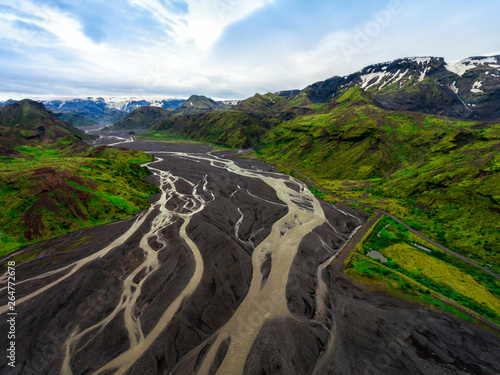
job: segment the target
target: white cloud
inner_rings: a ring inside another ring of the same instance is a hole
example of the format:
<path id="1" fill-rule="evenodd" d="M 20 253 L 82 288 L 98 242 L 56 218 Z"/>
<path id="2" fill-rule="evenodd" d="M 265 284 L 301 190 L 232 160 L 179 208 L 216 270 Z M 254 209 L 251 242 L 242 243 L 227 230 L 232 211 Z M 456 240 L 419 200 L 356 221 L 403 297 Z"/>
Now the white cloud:
<path id="1" fill-rule="evenodd" d="M 248 16 L 258 9 L 273 2 L 275 0 L 186 0 L 189 11 L 185 15 L 168 9 L 157 0 L 130 0 L 130 4 L 147 10 L 158 20 L 172 28 L 172 31 L 167 31 L 178 43 L 183 44 L 193 41 L 195 46 L 201 51 L 205 51 L 209 50 L 229 25 Z"/>
<path id="2" fill-rule="evenodd" d="M 302 87 L 335 75 L 349 74 L 370 64 L 406 56 L 427 55 L 461 58 L 497 48 L 485 35 L 497 35 L 474 30 L 476 25 L 467 26 L 466 17 L 460 20 L 460 28 L 448 28 L 449 22 L 435 23 L 423 28 L 420 21 L 415 22 L 413 7 L 389 18 L 387 7 L 372 15 L 355 14 L 340 27 L 332 20 L 322 20 L 297 14 L 287 15 L 286 0 L 185 0 L 186 5 L 178 7 L 182 0 L 129 0 L 119 7 L 109 7 L 110 15 L 85 13 L 91 5 L 85 4 L 75 10 L 40 4 L 41 0 L 0 0 L 17 11 L 0 13 L 0 52 L 5 51 L 7 59 L 0 55 L 0 77 L 4 90 L 14 92 L 26 88 L 25 94 L 53 94 L 64 95 L 78 91 L 83 95 L 154 95 L 159 94 L 184 96 L 193 93 L 218 96 L 233 92 L 240 98 L 260 92 Z M 272 12 L 258 18 L 255 12 L 274 2 L 276 6 L 265 9 Z M 228 27 L 254 14 L 253 25 L 242 22 L 241 27 Z M 271 14 L 277 15 L 277 10 L 283 10 L 283 20 L 269 21 Z M 97 42 L 89 36 L 97 29 L 104 35 Z M 458 49 L 456 41 L 458 29 L 463 36 Z M 301 22 L 287 22 L 287 17 Z M 234 45 L 242 47 L 235 53 Z"/>
<path id="3" fill-rule="evenodd" d="M 62 46 L 72 46 L 77 45 L 81 48 L 88 48 L 91 43 L 89 39 L 83 34 L 80 24 L 69 16 L 50 7 L 37 5 L 29 1 L 17 1 L 10 4 L 13 8 L 27 15 L 23 16 L 12 14 L 0 14 L 0 18 L 5 22 L 2 22 L 3 27 L 7 27 L 7 21 L 19 21 L 36 26 L 43 29 L 57 37 L 57 43 Z M 40 45 L 40 40 L 34 36 L 32 39 L 22 39 L 26 44 L 35 45 Z M 12 38 L 16 38 L 16 32 L 11 31 L 7 36 Z"/>
<path id="4" fill-rule="evenodd" d="M 0 32 L 6 37 L 23 44 L 22 49 L 26 49 L 26 47 L 42 47 L 50 49 L 56 49 L 83 61 L 87 61 L 93 65 L 88 67 L 92 69 L 94 65 L 102 68 L 113 68 L 116 66 L 110 61 L 119 61 L 118 56 L 118 51 L 113 50 L 110 46 L 96 44 L 84 34 L 81 24 L 69 15 L 51 7 L 37 5 L 29 1 L 23 0 L 14 2 L 11 6 L 28 16 L 23 16 L 11 14 L 4 14 L 0 15 Z M 26 24 L 31 25 L 44 30 L 54 36 L 54 40 L 48 40 L 34 29 L 32 30 L 14 27 L 12 21 L 20 21 Z M 45 61 L 36 63 L 55 69 L 65 69 L 65 67 L 57 64 L 52 66 L 53 61 L 49 58 L 50 64 Z"/>
<path id="5" fill-rule="evenodd" d="M 122 87 L 125 81 L 132 91 L 147 94 L 158 92 L 192 91 L 194 86 L 200 91 L 212 88 L 211 77 L 215 73 L 205 61 L 210 49 L 223 32 L 230 24 L 245 17 L 274 0 L 187 0 L 188 13 L 179 12 L 172 8 L 168 8 L 159 0 L 130 0 L 131 5 L 142 8 L 151 13 L 152 17 L 164 25 L 165 35 L 160 35 L 139 45 L 131 45 L 124 49 L 117 49 L 109 42 L 97 43 L 85 35 L 82 24 L 70 14 L 48 6 L 38 5 L 28 0 L 21 0 L 9 5 L 26 15 L 4 14 L 0 15 L 0 31 L 3 36 L 22 44 L 20 49 L 26 54 L 25 64 L 14 66 L 19 62 L 6 62 L 13 71 L 21 72 L 23 67 L 28 71 L 33 64 L 46 80 L 88 83 L 92 81 L 97 84 Z M 54 40 L 46 40 L 34 31 L 24 30 L 14 27 L 12 21 L 20 21 L 44 30 L 54 36 Z M 49 51 L 59 51 L 68 61 L 66 65 L 48 52 L 45 56 L 31 55 L 26 51 L 30 48 L 45 48 Z"/>

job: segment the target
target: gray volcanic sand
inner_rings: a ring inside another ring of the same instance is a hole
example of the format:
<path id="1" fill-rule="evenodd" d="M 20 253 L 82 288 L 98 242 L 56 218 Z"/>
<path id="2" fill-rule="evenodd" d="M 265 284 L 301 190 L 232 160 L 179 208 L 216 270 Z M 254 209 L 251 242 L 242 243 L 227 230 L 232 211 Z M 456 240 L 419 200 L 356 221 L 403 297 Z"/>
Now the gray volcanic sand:
<path id="1" fill-rule="evenodd" d="M 366 219 L 366 214 L 344 206 L 335 207 L 321 203 L 327 221 L 305 236 L 299 246 L 287 280 L 286 297 L 291 315 L 266 321 L 252 346 L 244 367 L 244 374 L 500 374 L 500 337 L 463 320 L 379 293 L 366 291 L 343 274 L 339 266 L 325 267 Z M 124 147 L 157 152 L 155 156 L 164 160 L 150 166 L 182 177 L 196 185 L 196 189 L 183 179 L 175 182 L 177 193 L 191 195 L 194 190 L 207 203 L 202 211 L 192 217 L 185 231 L 201 252 L 204 268 L 200 283 L 191 295 L 185 298 L 168 326 L 126 373 L 131 374 L 195 374 L 217 337 L 218 330 L 226 324 L 247 295 L 252 278 L 252 252 L 270 234 L 272 225 L 288 212 L 271 187 L 259 179 L 239 176 L 207 163 L 165 153 L 174 152 L 205 154 L 213 149 L 204 145 L 135 142 L 119 145 Z M 160 210 L 155 210 L 125 243 L 83 266 L 80 270 L 52 288 L 18 305 L 16 340 L 18 367 L 10 372 L 4 355 L 0 360 L 0 372 L 8 374 L 60 374 L 67 336 L 93 326 L 111 313 L 120 301 L 124 279 L 146 259 L 139 243 Z M 166 309 L 188 284 L 195 270 L 193 254 L 179 233 L 183 220 L 175 217 L 161 232 L 165 247 L 153 238 L 148 245 L 158 251 L 158 267 L 144 282 L 132 314 L 139 318 L 144 336 L 151 332 Z M 18 282 L 59 269 L 103 249 L 129 229 L 136 219 L 78 231 L 19 250 L 25 252 L 40 249 L 39 257 L 16 267 Z M 129 348 L 129 340 L 122 311 L 104 327 L 90 331 L 73 348 L 70 364 L 74 375 L 92 373 Z M 68 274 L 69 270 L 16 286 L 18 299 Z M 222 363 L 231 344 L 230 336 L 219 347 L 209 372 L 214 375 Z M 251 170 L 273 172 L 273 168 L 261 162 L 235 157 L 234 163 Z M 273 265 L 273 259 L 268 255 L 260 268 L 264 283 Z M 180 210 L 185 201 L 179 195 L 166 204 L 170 210 Z M 0 335 L 0 348 L 8 347 L 7 335 Z M 0 320 L 0 332 L 7 332 L 6 318 Z M 133 280 L 138 284 L 144 275 L 144 270 Z M 221 157 L 236 154 L 230 151 L 214 155 Z M 159 176 L 150 176 L 149 180 L 159 184 Z M 2 292 L 1 305 L 7 304 L 6 295 Z M 287 182 L 288 186 L 300 194 L 299 188 Z M 114 133 L 118 136 L 128 137 L 127 133 Z M 102 138 L 98 143 L 110 142 Z"/>

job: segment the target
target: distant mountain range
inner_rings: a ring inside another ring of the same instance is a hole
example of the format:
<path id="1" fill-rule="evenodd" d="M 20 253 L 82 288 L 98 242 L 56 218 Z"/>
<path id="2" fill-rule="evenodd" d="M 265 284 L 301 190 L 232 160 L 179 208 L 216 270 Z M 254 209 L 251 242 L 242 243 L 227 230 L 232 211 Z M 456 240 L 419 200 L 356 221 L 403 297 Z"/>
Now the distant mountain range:
<path id="1" fill-rule="evenodd" d="M 215 101 L 212 99 L 205 96 L 193 95 L 175 109 L 169 110 L 153 106 L 148 106 L 137 108 L 130 113 L 123 119 L 115 123 L 110 129 L 145 129 L 153 127 L 169 117 L 177 115 L 185 115 L 211 112 L 217 110 L 226 110 L 232 108 L 240 102 L 239 100 L 229 101 Z"/>
<path id="2" fill-rule="evenodd" d="M 302 107 L 317 103 L 328 103 L 351 88 L 356 86 L 372 95 L 375 104 L 381 108 L 390 110 L 420 112 L 481 121 L 494 121 L 500 118 L 500 56 L 481 57 L 472 57 L 453 63 L 447 63 L 444 58 L 432 57 L 403 58 L 394 61 L 370 65 L 359 71 L 346 76 L 336 76 L 313 84 L 301 90 L 292 90 L 280 91 L 272 94 L 286 99 L 286 103 L 280 99 L 280 105 L 284 108 Z M 136 97 L 96 97 L 40 100 L 46 108 L 56 113 L 66 121 L 70 119 L 77 126 L 88 126 L 96 124 L 119 124 L 130 112 L 143 107 L 154 107 L 172 111 L 172 115 L 202 113 L 217 110 L 248 107 L 248 101 L 232 100 L 216 101 L 204 96 L 194 95 L 187 100 L 179 98 L 152 99 Z M 268 102 L 264 107 L 276 109 L 276 103 Z M 14 103 L 13 99 L 0 104 L 2 106 Z M 150 127 L 142 123 L 139 127 Z"/>
<path id="3" fill-rule="evenodd" d="M 90 97 L 85 99 L 78 98 L 65 100 L 58 100 L 42 101 L 49 110 L 56 111 L 60 113 L 70 112 L 75 113 L 85 118 L 90 121 L 103 124 L 111 124 L 120 120 L 133 110 L 145 106 L 152 106 L 160 108 L 171 109 L 177 108 L 185 100 L 176 98 L 172 99 L 156 100 L 158 99 L 149 100 L 138 98 L 101 98 L 103 97 L 94 98 Z"/>
<path id="4" fill-rule="evenodd" d="M 126 115 L 136 109 L 148 106 L 168 110 L 176 110 L 175 113 L 188 113 L 201 112 L 216 109 L 227 109 L 239 103 L 241 100 L 226 100 L 216 101 L 204 96 L 193 95 L 188 99 L 175 98 L 157 99 L 114 97 L 109 97 L 105 98 L 101 97 L 73 98 L 46 100 L 39 100 L 49 110 L 53 112 L 64 121 L 71 120 L 75 126 L 79 127 L 92 126 L 98 124 L 104 124 L 109 125 L 123 120 Z M 15 103 L 15 100 L 10 99 L 4 102 L 0 102 L 0 107 L 9 105 Z"/>

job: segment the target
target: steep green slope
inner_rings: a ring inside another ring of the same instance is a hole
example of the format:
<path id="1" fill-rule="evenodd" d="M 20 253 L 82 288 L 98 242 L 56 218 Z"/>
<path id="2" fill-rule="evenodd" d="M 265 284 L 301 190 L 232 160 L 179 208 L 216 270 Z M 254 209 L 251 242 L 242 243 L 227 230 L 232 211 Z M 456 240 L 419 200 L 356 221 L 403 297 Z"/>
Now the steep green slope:
<path id="1" fill-rule="evenodd" d="M 55 113 L 56 117 L 60 120 L 64 122 L 68 122 L 71 121 L 72 126 L 79 128 L 82 127 L 88 127 L 98 125 L 98 122 L 95 120 L 91 120 L 84 117 L 75 112 L 71 111 L 72 112 L 67 112 Z"/>
<path id="2" fill-rule="evenodd" d="M 463 121 L 416 113 L 386 111 L 373 105 L 370 96 L 355 87 L 349 90 L 328 107 L 329 112 L 301 117 L 282 123 L 267 133 L 262 139 L 256 154 L 268 160 L 283 162 L 310 176 L 319 184 L 340 195 L 389 211 L 429 234 L 438 241 L 497 269 L 500 264 L 500 132 L 500 126 Z"/>
<path id="3" fill-rule="evenodd" d="M 24 244 L 55 236 L 73 230 L 105 223 L 129 217 L 138 211 L 148 208 L 147 198 L 157 192 L 157 187 L 142 180 L 149 174 L 149 169 L 141 167 L 133 163 L 152 161 L 152 156 L 136 151 L 103 147 L 91 148 L 82 143 L 75 143 L 73 138 L 68 137 L 49 144 L 35 144 L 15 147 L 16 157 L 0 156 L 0 205 L 3 209 L 0 218 L 0 255 L 5 254 Z"/>
<path id="4" fill-rule="evenodd" d="M 146 129 L 151 127 L 172 115 L 170 111 L 162 108 L 150 106 L 144 106 L 136 109 L 127 115 L 124 119 L 117 122 L 111 127 L 107 128 L 113 130 L 116 129 Z"/>
<path id="5" fill-rule="evenodd" d="M 206 113 L 202 113 L 186 115 L 176 115 L 162 121 L 151 129 L 149 135 L 159 134 L 163 134 L 167 136 L 180 136 L 232 147 L 246 148 L 256 143 L 260 136 L 264 134 L 266 130 L 263 124 L 256 117 L 241 111 L 232 110 L 214 111 Z"/>
<path id="6" fill-rule="evenodd" d="M 52 139 L 63 137 L 71 134 L 83 139 L 88 139 L 84 132 L 79 130 L 67 123 L 60 120 L 50 111 L 46 111 L 43 104 L 26 99 L 4 107 L 0 108 L 0 128 L 9 128 L 10 134 L 24 138 L 34 138 L 36 137 Z"/>
<path id="7" fill-rule="evenodd" d="M 160 135 L 185 137 L 222 145 L 229 147 L 245 148 L 257 145 L 261 137 L 270 129 L 284 121 L 310 114 L 319 113 L 327 104 L 313 104 L 308 106 L 298 107 L 294 105 L 293 97 L 284 97 L 271 93 L 263 95 L 258 94 L 241 102 L 230 110 L 216 110 L 204 113 L 178 114 L 154 124 L 150 130 L 149 135 Z"/>
<path id="8" fill-rule="evenodd" d="M 190 114 L 207 112 L 217 110 L 229 109 L 231 106 L 225 104 L 221 102 L 217 102 L 212 99 L 205 96 L 193 95 L 189 98 L 171 113 L 175 114 Z"/>

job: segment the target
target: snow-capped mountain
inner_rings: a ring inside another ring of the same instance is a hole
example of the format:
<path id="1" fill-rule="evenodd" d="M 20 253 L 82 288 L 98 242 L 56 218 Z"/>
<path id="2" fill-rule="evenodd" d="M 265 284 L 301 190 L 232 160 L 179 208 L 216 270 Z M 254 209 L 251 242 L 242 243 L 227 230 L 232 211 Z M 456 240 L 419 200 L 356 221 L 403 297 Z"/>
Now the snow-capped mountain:
<path id="1" fill-rule="evenodd" d="M 122 119 L 128 114 L 138 108 L 150 106 L 171 110 L 178 109 L 187 99 L 175 98 L 152 98 L 130 97 L 88 97 L 86 98 L 64 98 L 47 100 L 45 99 L 39 100 L 49 109 L 55 112 L 73 112 L 85 117 L 89 120 L 104 123 L 114 123 Z M 224 107 L 232 107 L 241 101 L 238 100 L 222 100 L 215 102 Z"/>
<path id="2" fill-rule="evenodd" d="M 352 87 L 357 87 L 372 94 L 374 103 L 385 109 L 391 110 L 420 112 L 475 120 L 500 121 L 500 55 L 490 56 L 471 57 L 455 62 L 448 62 L 439 57 L 418 57 L 404 58 L 368 66 L 355 73 L 341 77 L 337 76 L 311 85 L 302 90 L 279 91 L 276 95 L 289 98 L 296 106 L 306 106 L 312 103 L 328 103 Z M 151 106 L 177 111 L 176 113 L 197 111 L 216 108 L 222 109 L 240 104 L 240 100 L 218 100 L 207 106 L 195 105 L 184 99 L 174 98 L 108 97 L 89 97 L 81 98 L 39 99 L 49 110 L 62 113 L 74 112 L 90 121 L 110 124 L 122 120 L 127 114 L 140 107 Z M 5 105 L 13 101 L 7 101 Z"/>
<path id="3" fill-rule="evenodd" d="M 109 98 L 105 98 L 104 100 L 110 108 L 114 108 L 129 113 L 133 111 L 134 109 L 145 106 L 152 106 L 160 108 L 169 109 L 174 109 L 176 108 L 185 101 L 185 99 L 179 98 L 157 99 L 134 98 L 134 97 L 129 98 L 111 97 Z"/>
<path id="4" fill-rule="evenodd" d="M 500 56 L 492 57 L 475 57 L 464 59 L 460 61 L 452 63 L 447 63 L 445 67 L 447 70 L 460 76 L 462 76 L 469 70 L 474 69 L 480 67 L 484 67 L 488 69 L 488 73 L 491 68 L 498 70 L 492 73 L 498 78 L 498 71 L 500 68 L 499 60 Z"/>
<path id="5" fill-rule="evenodd" d="M 46 100 L 39 100 L 49 109 L 55 112 L 74 112 L 85 117 L 89 120 L 112 123 L 120 119 L 137 108 L 145 106 L 153 106 L 168 109 L 173 109 L 178 107 L 185 100 L 177 98 L 154 99 L 131 97 L 126 98 L 124 97 L 88 97 L 86 98 L 66 98 Z"/>
<path id="6" fill-rule="evenodd" d="M 235 106 L 241 102 L 243 100 L 232 99 L 228 99 L 230 100 L 214 100 L 217 102 L 222 104 L 223 105 L 232 107 Z"/>
<path id="7" fill-rule="evenodd" d="M 342 77 L 334 77 L 324 81 L 313 84 L 304 90 L 310 99 L 317 102 L 325 102 L 330 100 L 352 87 L 356 86 L 372 94 L 375 102 L 384 109 L 414 111 L 456 117 L 484 120 L 494 120 L 500 118 L 500 55 L 489 57 L 473 57 L 452 63 L 437 57 L 419 57 L 398 59 L 394 61 L 370 65 L 359 71 L 350 75 Z"/>

